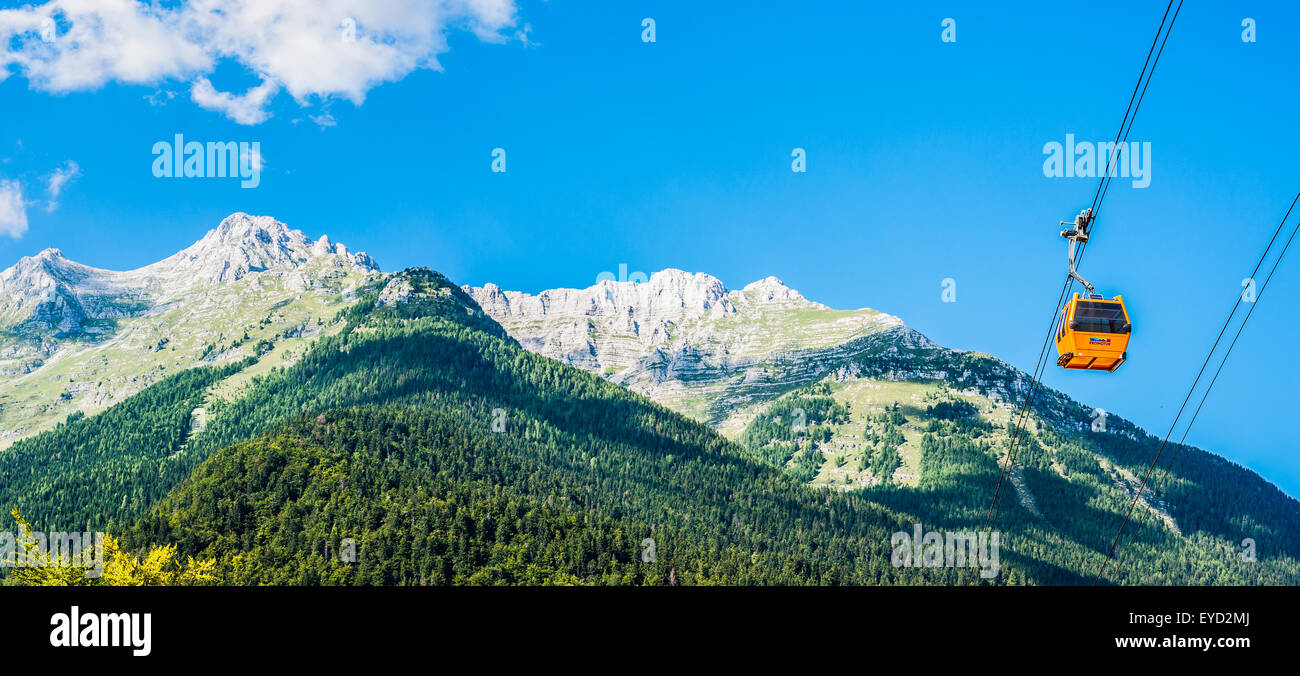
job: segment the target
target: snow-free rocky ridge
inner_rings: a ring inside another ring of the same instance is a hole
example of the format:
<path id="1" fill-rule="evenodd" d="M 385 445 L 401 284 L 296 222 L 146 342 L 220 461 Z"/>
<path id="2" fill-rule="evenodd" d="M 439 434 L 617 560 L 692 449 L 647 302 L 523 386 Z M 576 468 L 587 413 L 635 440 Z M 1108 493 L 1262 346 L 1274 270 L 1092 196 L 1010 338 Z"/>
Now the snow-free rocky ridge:
<path id="1" fill-rule="evenodd" d="M 808 299 L 773 276 L 731 291 L 713 275 L 670 269 L 654 273 L 644 282 L 602 281 L 585 289 L 552 289 L 535 295 L 502 290 L 494 284 L 463 288 L 525 348 L 601 375 L 693 417 L 725 428 L 742 422 L 731 418 L 748 403 L 768 400 L 797 386 L 818 381 L 870 346 L 860 339 L 885 333 L 891 341 L 932 347 L 927 338 L 905 326 L 899 318 L 870 309 L 836 310 Z"/>

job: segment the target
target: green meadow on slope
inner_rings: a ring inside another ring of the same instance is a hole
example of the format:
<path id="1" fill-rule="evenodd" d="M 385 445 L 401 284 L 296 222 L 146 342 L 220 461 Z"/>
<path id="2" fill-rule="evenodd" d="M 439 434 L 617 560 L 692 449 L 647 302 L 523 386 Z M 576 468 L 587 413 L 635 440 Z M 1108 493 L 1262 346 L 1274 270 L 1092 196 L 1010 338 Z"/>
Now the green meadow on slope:
<path id="1" fill-rule="evenodd" d="M 1 453 L 0 507 L 17 507 L 39 528 L 108 528 L 132 545 L 175 543 L 184 555 L 216 557 L 226 583 L 521 583 L 666 584 L 858 584 L 979 583 L 971 569 L 891 567 L 890 535 L 920 522 L 927 530 L 977 530 L 998 475 L 1004 422 L 980 417 L 988 412 L 963 392 L 980 379 L 1012 378 L 973 355 L 943 352 L 931 366 L 956 374 L 951 385 L 919 378 L 918 402 L 866 411 L 832 383 L 790 392 L 784 404 L 760 415 L 776 417 L 801 408 L 805 425 L 793 435 L 767 417 L 738 443 L 610 382 L 522 349 L 463 292 L 437 273 L 415 268 L 372 285 L 338 318 L 341 328 L 317 340 L 297 362 L 222 388 L 250 364 L 180 373 L 93 417 L 76 419 Z M 1021 455 L 1019 481 L 1034 500 L 1005 499 L 1000 516 L 1002 583 L 1089 583 L 1126 503 L 1097 456 L 1109 457 L 1114 472 L 1131 471 L 1142 459 L 1147 439 L 1116 435 L 1094 440 L 1044 427 Z M 1282 583 L 1298 579 L 1295 503 L 1240 480 L 1245 471 L 1191 448 L 1191 455 L 1170 492 L 1198 506 L 1207 491 L 1223 492 L 1212 505 L 1232 505 L 1233 520 L 1183 506 L 1180 534 L 1143 528 L 1115 583 Z M 881 345 L 859 355 L 863 377 L 881 377 L 936 357 Z M 1260 536 L 1261 561 L 1241 563 L 1233 542 L 1244 531 Z M 826 441 L 851 433 L 860 435 L 859 446 L 817 461 Z M 345 537 L 358 544 L 355 565 L 336 560 Z M 852 468 L 849 491 L 826 463 Z M 642 561 L 645 538 L 656 540 L 655 561 Z M 200 407 L 206 424 L 194 430 L 192 413 Z"/>

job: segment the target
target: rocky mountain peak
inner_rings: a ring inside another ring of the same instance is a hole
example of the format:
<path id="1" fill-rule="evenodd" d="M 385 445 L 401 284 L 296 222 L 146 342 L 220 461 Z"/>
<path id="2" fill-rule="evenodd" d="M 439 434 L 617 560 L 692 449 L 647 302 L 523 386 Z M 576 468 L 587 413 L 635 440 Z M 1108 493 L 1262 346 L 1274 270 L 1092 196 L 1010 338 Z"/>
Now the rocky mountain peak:
<path id="1" fill-rule="evenodd" d="M 304 233 L 268 216 L 256 216 L 236 211 L 193 245 L 151 267 L 164 272 L 178 272 L 213 283 L 237 280 L 253 272 L 300 267 L 315 256 L 337 256 L 351 264 L 367 270 L 378 270 L 374 260 L 363 252 L 353 253 L 341 244 L 333 243 L 326 236 L 314 243 Z"/>
<path id="2" fill-rule="evenodd" d="M 744 295 L 759 302 L 807 302 L 805 298 L 797 291 L 786 286 L 783 281 L 774 276 L 769 276 L 763 279 L 750 283 L 743 288 Z"/>
<path id="3" fill-rule="evenodd" d="M 307 240 L 299 231 L 292 230 L 285 224 L 269 216 L 255 216 L 242 212 L 235 212 L 228 216 L 219 223 L 217 227 L 209 231 L 203 239 L 207 240 L 216 239 L 223 241 L 229 241 L 251 237 L 266 239 L 273 237 L 280 238 L 292 238 L 296 232 L 300 240 Z"/>
<path id="4" fill-rule="evenodd" d="M 328 253 L 334 253 L 336 249 L 334 245 L 331 241 L 328 235 L 322 235 L 322 237 L 313 244 L 312 249 L 313 253 L 320 255 Z"/>
<path id="5" fill-rule="evenodd" d="M 48 248 L 33 256 L 23 257 L 13 266 L 0 273 L 0 292 L 3 292 L 4 299 L 0 300 L 0 312 L 30 303 L 33 298 L 45 295 L 53 288 L 76 282 L 86 277 L 93 269 L 68 260 L 58 248 Z"/>
<path id="6" fill-rule="evenodd" d="M 41 270 L 49 272 L 54 270 L 66 263 L 71 263 L 58 248 L 47 248 L 35 255 L 23 257 L 13 266 L 2 273 L 7 275 L 21 271 L 26 272 Z"/>

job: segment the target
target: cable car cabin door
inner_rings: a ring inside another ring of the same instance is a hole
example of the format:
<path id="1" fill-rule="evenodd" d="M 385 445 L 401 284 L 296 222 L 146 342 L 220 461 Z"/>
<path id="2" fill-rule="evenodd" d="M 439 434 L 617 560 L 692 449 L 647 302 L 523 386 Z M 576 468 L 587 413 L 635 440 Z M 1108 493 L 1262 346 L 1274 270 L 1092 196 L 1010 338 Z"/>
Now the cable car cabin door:
<path id="1" fill-rule="evenodd" d="M 1094 296 L 1086 300 L 1076 293 L 1063 309 L 1057 334 L 1058 365 L 1068 369 L 1114 372 L 1127 358 L 1126 352 L 1131 332 L 1131 326 L 1121 295 L 1107 301 Z"/>

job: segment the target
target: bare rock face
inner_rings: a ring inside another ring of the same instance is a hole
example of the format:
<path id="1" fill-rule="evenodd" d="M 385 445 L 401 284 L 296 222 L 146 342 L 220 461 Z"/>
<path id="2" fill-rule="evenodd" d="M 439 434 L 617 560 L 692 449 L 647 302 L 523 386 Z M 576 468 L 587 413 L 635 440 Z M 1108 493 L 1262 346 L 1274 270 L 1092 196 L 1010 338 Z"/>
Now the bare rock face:
<path id="1" fill-rule="evenodd" d="M 682 322 L 722 316 L 736 312 L 724 286 L 717 278 L 704 274 L 692 274 L 677 270 L 666 270 L 653 274 L 646 283 L 603 281 L 587 289 L 557 289 L 544 291 L 536 296 L 501 289 L 492 283 L 482 288 L 463 287 L 486 312 L 529 349 L 579 367 L 591 370 L 628 365 L 671 340 L 674 328 Z M 518 333 L 510 330 L 512 326 L 519 327 Z"/>
<path id="2" fill-rule="evenodd" d="M 821 379 L 863 349 L 859 339 L 890 329 L 900 329 L 908 340 L 926 341 L 894 317 L 868 309 L 838 311 L 808 300 L 773 276 L 730 291 L 719 279 L 710 275 L 671 269 L 658 272 L 642 283 L 602 281 L 586 289 L 552 289 L 535 295 L 503 290 L 494 284 L 463 288 L 525 348 L 600 375 L 705 421 L 720 421 L 734 405 L 781 394 L 791 387 Z"/>
<path id="3" fill-rule="evenodd" d="M 98 270 L 69 260 L 57 249 L 46 249 L 35 256 L 22 258 L 12 267 L 0 273 L 0 326 L 38 337 L 57 337 L 82 333 L 90 319 L 106 319 L 126 316 L 137 310 L 143 290 L 119 273 Z"/>
<path id="4" fill-rule="evenodd" d="M 377 301 L 379 307 L 394 305 L 399 305 L 408 301 L 412 296 L 414 292 L 414 288 L 410 281 L 401 277 L 394 277 L 386 284 L 379 294 Z"/>

